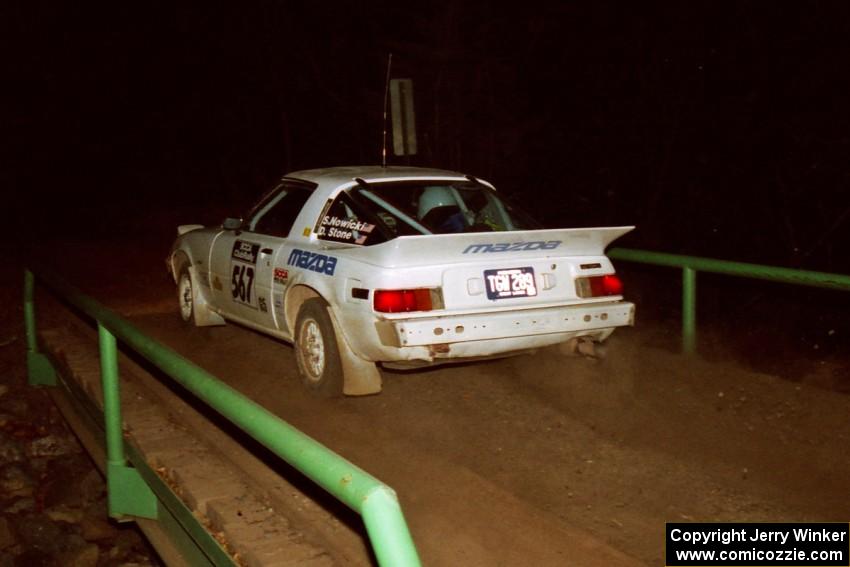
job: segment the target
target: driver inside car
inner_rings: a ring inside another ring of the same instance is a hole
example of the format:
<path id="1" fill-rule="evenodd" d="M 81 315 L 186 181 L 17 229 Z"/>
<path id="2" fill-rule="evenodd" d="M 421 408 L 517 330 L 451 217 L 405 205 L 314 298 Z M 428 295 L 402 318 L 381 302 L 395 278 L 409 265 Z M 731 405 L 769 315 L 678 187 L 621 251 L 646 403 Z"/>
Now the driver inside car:
<path id="1" fill-rule="evenodd" d="M 453 193 L 449 187 L 443 186 L 427 186 L 419 197 L 417 217 L 424 225 L 438 233 L 457 233 L 464 232 L 467 227 L 466 217 Z"/>

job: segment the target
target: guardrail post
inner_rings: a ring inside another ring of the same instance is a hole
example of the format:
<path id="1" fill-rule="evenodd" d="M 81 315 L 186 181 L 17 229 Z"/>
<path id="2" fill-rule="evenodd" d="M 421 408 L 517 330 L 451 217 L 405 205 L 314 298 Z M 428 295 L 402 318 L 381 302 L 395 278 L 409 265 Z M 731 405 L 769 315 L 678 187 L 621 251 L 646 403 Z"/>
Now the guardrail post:
<path id="1" fill-rule="evenodd" d="M 127 465 L 124 449 L 116 339 L 108 329 L 98 322 L 98 327 L 105 426 L 107 466 L 107 497 L 109 516 L 123 521 L 125 514 L 152 519 L 158 519 L 158 501 L 137 470 Z"/>
<path id="2" fill-rule="evenodd" d="M 415 546 L 402 512 L 395 492 L 387 487 L 381 486 L 369 492 L 363 503 L 362 512 L 363 519 L 378 562 L 380 566 L 417 567 L 421 565 Z"/>
<path id="3" fill-rule="evenodd" d="M 687 354 L 694 354 L 696 350 L 696 277 L 697 271 L 690 267 L 683 267 L 682 321 L 683 347 L 683 352 Z"/>
<path id="4" fill-rule="evenodd" d="M 30 270 L 25 270 L 24 279 L 24 316 L 27 350 L 27 365 L 28 381 L 30 385 L 35 386 L 41 385 L 54 386 L 58 383 L 55 371 L 48 358 L 38 350 L 38 345 L 34 299 L 35 276 Z"/>
<path id="5" fill-rule="evenodd" d="M 682 302 L 683 336 L 683 351 L 690 354 L 696 352 L 696 275 L 698 270 L 705 272 L 824 288 L 850 291 L 850 275 L 794 269 L 772 266 L 650 251 L 635 249 L 615 248 L 607 251 L 610 258 L 640 263 L 679 268 L 683 269 L 683 298 Z"/>

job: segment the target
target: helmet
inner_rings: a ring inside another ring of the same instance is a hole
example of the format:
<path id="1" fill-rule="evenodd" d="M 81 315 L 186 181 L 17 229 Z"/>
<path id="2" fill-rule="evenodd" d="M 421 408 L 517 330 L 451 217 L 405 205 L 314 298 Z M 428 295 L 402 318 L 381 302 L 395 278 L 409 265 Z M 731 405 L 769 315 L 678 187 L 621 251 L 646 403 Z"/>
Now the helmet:
<path id="1" fill-rule="evenodd" d="M 449 187 L 445 186 L 427 186 L 419 198 L 417 215 L 420 221 L 432 210 L 436 208 L 450 206 L 458 208 L 458 203 L 453 193 Z"/>

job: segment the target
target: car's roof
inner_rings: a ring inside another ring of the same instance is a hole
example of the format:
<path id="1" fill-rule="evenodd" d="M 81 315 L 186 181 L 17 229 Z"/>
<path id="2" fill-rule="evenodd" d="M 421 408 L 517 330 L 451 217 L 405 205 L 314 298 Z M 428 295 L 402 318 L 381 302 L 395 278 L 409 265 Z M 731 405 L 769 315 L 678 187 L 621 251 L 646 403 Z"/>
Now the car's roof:
<path id="1" fill-rule="evenodd" d="M 441 177 L 458 178 L 463 178 L 464 174 L 452 171 L 438 169 L 403 166 L 346 166 L 296 171 L 288 174 L 284 177 L 305 180 L 327 188 L 335 187 L 351 182 L 356 178 L 367 180 L 402 178 L 408 177 L 413 178 Z"/>

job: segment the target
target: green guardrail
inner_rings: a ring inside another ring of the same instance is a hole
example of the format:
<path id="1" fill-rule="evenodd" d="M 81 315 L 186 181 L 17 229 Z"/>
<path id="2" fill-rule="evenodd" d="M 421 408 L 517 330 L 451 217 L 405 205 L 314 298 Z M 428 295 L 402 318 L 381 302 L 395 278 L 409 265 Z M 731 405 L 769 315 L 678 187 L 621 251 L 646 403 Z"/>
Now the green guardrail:
<path id="1" fill-rule="evenodd" d="M 850 291 L 850 275 L 801 270 L 756 264 L 657 252 L 637 249 L 613 248 L 606 253 L 613 259 L 682 269 L 682 330 L 683 352 L 690 354 L 696 352 L 696 303 L 697 299 L 696 286 L 698 271 L 823 288 Z"/>
<path id="2" fill-rule="evenodd" d="M 268 411 L 179 354 L 145 334 L 114 312 L 77 290 L 58 276 L 45 269 L 25 270 L 24 287 L 24 314 L 26 330 L 29 383 L 36 385 L 56 385 L 55 372 L 48 358 L 38 350 L 34 294 L 36 279 L 64 300 L 97 321 L 101 359 L 107 462 L 107 481 L 109 512 L 112 517 L 135 516 L 157 519 L 157 498 L 138 471 L 128 464 L 123 440 L 116 338 L 141 355 L 208 405 L 361 516 L 378 562 L 382 566 L 419 566 L 420 560 L 395 492 L 388 486 Z"/>

